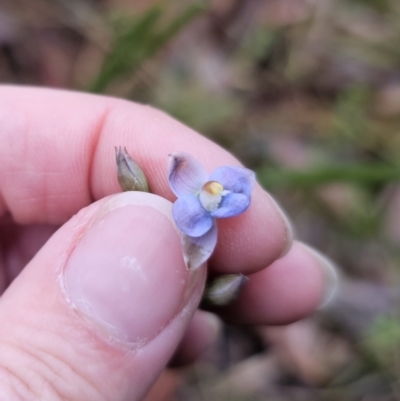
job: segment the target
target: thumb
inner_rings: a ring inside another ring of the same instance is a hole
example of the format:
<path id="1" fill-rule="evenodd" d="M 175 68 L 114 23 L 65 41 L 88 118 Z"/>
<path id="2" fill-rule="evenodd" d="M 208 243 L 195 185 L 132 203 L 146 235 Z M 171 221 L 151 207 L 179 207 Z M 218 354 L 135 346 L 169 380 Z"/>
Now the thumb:
<path id="1" fill-rule="evenodd" d="M 172 355 L 200 299 L 205 279 L 205 268 L 189 272 L 184 265 L 179 236 L 170 217 L 171 203 L 155 195 L 135 192 L 127 192 L 101 200 L 84 209 L 58 230 L 6 291 L 0 301 L 0 399 L 15 400 L 129 400 L 139 400 L 153 383 Z"/>

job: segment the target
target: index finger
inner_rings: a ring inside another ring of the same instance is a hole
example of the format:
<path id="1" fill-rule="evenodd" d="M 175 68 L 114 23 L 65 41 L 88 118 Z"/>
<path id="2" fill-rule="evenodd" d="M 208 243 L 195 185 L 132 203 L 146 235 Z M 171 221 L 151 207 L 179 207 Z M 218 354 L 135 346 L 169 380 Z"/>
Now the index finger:
<path id="1" fill-rule="evenodd" d="M 234 157 L 207 139 L 165 114 L 150 107 L 112 98 L 62 91 L 30 88 L 4 87 L 0 88 L 0 157 L 2 161 L 0 168 L 0 213 L 10 211 L 16 221 L 23 223 L 44 223 L 61 224 L 93 201 L 120 191 L 116 176 L 114 146 L 125 145 L 132 157 L 142 168 L 148 178 L 152 192 L 173 201 L 174 196 L 168 185 L 166 174 L 168 154 L 175 151 L 184 151 L 196 157 L 209 172 L 220 165 L 241 165 Z M 262 269 L 281 256 L 289 247 L 291 240 L 290 228 L 285 222 L 281 212 L 269 195 L 258 184 L 254 191 L 250 208 L 243 214 L 234 218 L 218 221 L 219 240 L 211 262 L 215 269 L 222 272 L 240 272 L 247 273 Z"/>

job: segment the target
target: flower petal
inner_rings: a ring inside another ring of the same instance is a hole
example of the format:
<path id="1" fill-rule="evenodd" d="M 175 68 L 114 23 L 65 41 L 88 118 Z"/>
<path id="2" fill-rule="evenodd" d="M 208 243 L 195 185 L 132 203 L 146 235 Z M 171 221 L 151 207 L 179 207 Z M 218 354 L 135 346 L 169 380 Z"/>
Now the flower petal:
<path id="1" fill-rule="evenodd" d="M 205 210 L 197 197 L 188 195 L 178 198 L 173 205 L 172 212 L 174 218 L 177 226 L 183 233 L 193 237 L 199 237 L 209 231 L 213 224 L 213 219 L 210 214 L 210 213 Z"/>
<path id="2" fill-rule="evenodd" d="M 185 195 L 197 195 L 199 192 L 203 184 L 207 181 L 208 175 L 207 173 L 199 161 L 189 154 L 182 152 L 177 152 L 169 155 L 168 176 L 169 183 L 172 190 L 178 198 L 179 197 Z"/>
<path id="3" fill-rule="evenodd" d="M 254 185 L 255 179 L 255 173 L 248 169 L 242 167 L 230 166 L 223 166 L 218 168 L 212 172 L 208 179 L 210 181 L 216 181 L 222 184 L 225 189 L 235 193 L 241 193 L 249 197 L 250 197 Z"/>
<path id="4" fill-rule="evenodd" d="M 215 247 L 217 240 L 217 227 L 215 223 L 214 223 L 211 229 L 203 235 L 199 237 L 191 237 L 182 233 L 182 246 L 184 259 L 186 264 L 189 269 L 196 269 L 201 266 L 204 262 L 208 260 L 212 253 Z"/>
<path id="5" fill-rule="evenodd" d="M 210 213 L 212 217 L 217 218 L 226 218 L 236 216 L 242 213 L 249 207 L 250 203 L 250 197 L 246 195 L 239 193 L 234 193 L 232 192 L 227 195 L 223 197 L 221 202 L 218 208 Z"/>

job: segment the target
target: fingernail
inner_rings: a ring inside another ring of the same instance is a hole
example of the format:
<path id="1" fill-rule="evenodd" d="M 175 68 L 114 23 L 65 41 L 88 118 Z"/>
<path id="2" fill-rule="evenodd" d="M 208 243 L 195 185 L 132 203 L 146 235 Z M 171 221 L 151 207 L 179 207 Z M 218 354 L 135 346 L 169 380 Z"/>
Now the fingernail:
<path id="1" fill-rule="evenodd" d="M 281 257 L 285 256 L 289 251 L 292 245 L 294 237 L 294 231 L 292 227 L 292 225 L 288 217 L 284 211 L 275 199 L 270 195 L 269 195 L 278 212 L 280 215 L 285 228 L 285 246 L 280 256 Z"/>
<path id="2" fill-rule="evenodd" d="M 321 308 L 329 304 L 334 298 L 338 288 L 339 282 L 338 267 L 334 263 L 334 262 L 318 251 L 311 247 L 302 243 L 302 247 L 303 245 L 309 253 L 310 252 L 313 256 L 318 262 L 323 275 L 324 281 L 324 289 L 322 297 L 318 308 Z"/>
<path id="3" fill-rule="evenodd" d="M 65 290 L 70 301 L 79 312 L 117 341 L 142 345 L 160 332 L 183 307 L 190 283 L 190 274 L 183 261 L 179 235 L 175 229 L 170 213 L 171 205 L 168 201 L 155 195 L 139 192 L 125 192 L 114 197 L 106 203 L 86 229 L 68 260 L 64 272 Z"/>

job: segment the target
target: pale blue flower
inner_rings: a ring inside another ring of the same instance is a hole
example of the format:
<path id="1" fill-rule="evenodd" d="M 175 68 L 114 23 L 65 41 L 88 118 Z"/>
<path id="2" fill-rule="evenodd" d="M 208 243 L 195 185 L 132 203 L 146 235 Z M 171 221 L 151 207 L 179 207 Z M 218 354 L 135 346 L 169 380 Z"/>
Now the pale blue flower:
<path id="1" fill-rule="evenodd" d="M 250 206 L 251 194 L 255 180 L 255 174 L 250 170 L 242 167 L 230 166 L 221 166 L 208 175 L 202 165 L 192 156 L 186 153 L 171 153 L 168 171 L 168 178 L 171 189 L 178 198 L 173 206 L 172 213 L 177 226 L 187 237 L 186 242 L 199 248 L 204 254 L 201 258 L 203 263 L 211 254 L 215 246 L 217 238 L 217 234 L 215 218 L 226 218 L 236 216 L 244 212 Z"/>

